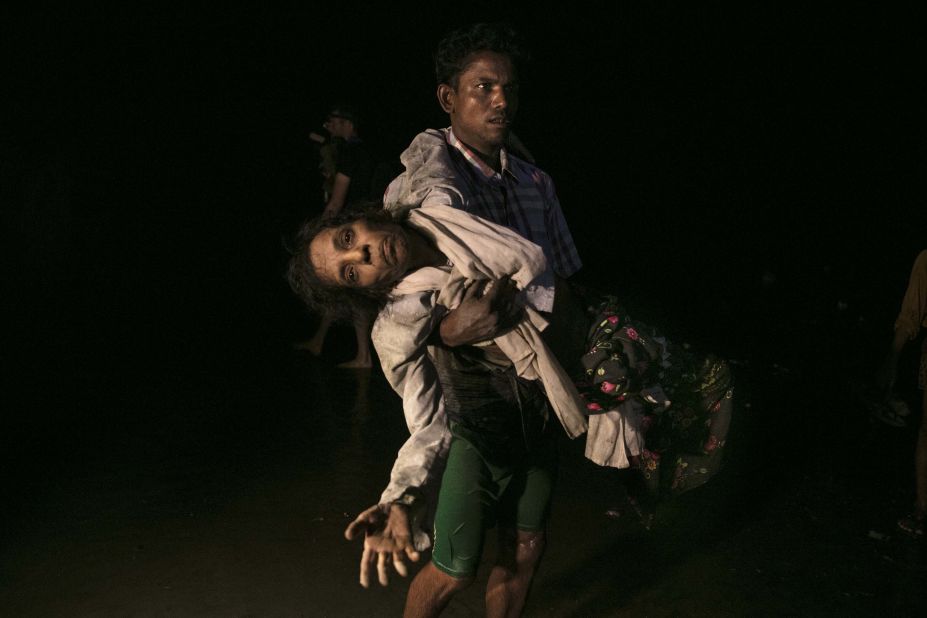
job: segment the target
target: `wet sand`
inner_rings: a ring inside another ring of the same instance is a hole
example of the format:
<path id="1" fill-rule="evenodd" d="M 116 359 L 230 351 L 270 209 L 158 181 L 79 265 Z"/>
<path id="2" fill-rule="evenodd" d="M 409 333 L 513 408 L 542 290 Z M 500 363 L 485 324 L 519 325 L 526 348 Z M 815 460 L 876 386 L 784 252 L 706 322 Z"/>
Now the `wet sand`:
<path id="1" fill-rule="evenodd" d="M 66 389 L 50 388 L 55 371 L 36 373 L 20 387 L 32 394 L 33 417 L 24 416 L 5 433 L 3 544 L 0 556 L 0 614 L 7 616 L 333 616 L 400 616 L 408 582 L 396 576 L 389 587 L 364 590 L 356 583 L 360 545 L 342 539 L 346 522 L 377 498 L 405 432 L 399 402 L 378 372 L 337 371 L 331 364 L 350 353 L 350 331 L 337 329 L 323 360 L 290 351 L 283 336 L 243 339 L 238 347 L 207 333 L 197 340 L 167 339 L 146 358 L 119 337 L 95 348 L 58 347 L 56 356 L 34 354 L 26 359 L 36 368 L 73 370 Z M 910 505 L 913 428 L 896 429 L 871 421 L 852 396 L 849 365 L 829 339 L 820 340 L 831 362 L 785 368 L 758 355 L 737 365 L 740 395 L 724 471 L 705 487 L 659 507 L 654 527 L 646 531 L 630 512 L 611 520 L 603 512 L 622 498 L 613 475 L 582 459 L 582 443 L 563 440 L 560 474 L 550 528 L 550 541 L 525 613 L 529 616 L 818 616 L 925 615 L 925 546 L 898 536 L 892 522 Z M 447 616 L 482 616 L 485 567 L 479 580 L 451 604 Z M 494 551 L 490 540 L 483 567 Z"/>

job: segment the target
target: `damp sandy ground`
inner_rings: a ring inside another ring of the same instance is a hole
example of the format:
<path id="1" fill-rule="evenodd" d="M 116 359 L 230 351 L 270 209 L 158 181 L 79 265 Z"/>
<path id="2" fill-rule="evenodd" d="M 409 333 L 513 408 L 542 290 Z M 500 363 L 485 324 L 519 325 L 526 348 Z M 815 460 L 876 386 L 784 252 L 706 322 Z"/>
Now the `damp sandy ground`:
<path id="1" fill-rule="evenodd" d="M 237 346 L 206 336 L 195 342 L 168 339 L 150 355 L 118 338 L 101 347 L 27 356 L 26 413 L 4 433 L 4 522 L 0 552 L 0 614 L 13 617 L 195 616 L 210 617 L 304 616 L 309 617 L 400 616 L 408 583 L 397 577 L 388 588 L 363 589 L 356 583 L 360 545 L 343 540 L 342 530 L 353 515 L 376 500 L 405 431 L 398 401 L 378 372 L 345 372 L 332 367 L 337 351 L 319 361 L 290 351 L 282 338 Z M 737 365 L 740 399 L 723 472 L 704 488 L 660 507 L 653 529 L 645 531 L 631 513 L 610 520 L 603 513 L 621 499 L 615 478 L 582 459 L 582 445 L 564 440 L 547 550 L 526 609 L 527 616 L 828 616 L 927 615 L 924 546 L 897 536 L 892 522 L 911 505 L 913 427 L 895 429 L 870 420 L 853 395 L 850 365 L 834 362 L 786 366 L 760 355 Z M 482 578 L 452 603 L 447 616 L 482 616 Z M 349 333 L 335 332 L 332 349 L 351 344 Z M 52 387 L 51 376 L 66 370 L 70 379 Z M 822 341 L 836 356 L 840 349 Z"/>

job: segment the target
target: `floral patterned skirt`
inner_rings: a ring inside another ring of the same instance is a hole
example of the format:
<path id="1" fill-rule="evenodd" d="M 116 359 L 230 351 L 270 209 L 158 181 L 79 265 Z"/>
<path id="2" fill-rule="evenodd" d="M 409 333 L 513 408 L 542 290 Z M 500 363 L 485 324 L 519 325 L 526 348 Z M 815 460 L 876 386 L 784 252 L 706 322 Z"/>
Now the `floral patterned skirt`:
<path id="1" fill-rule="evenodd" d="M 704 484 L 719 470 L 733 411 L 733 379 L 728 362 L 710 355 L 699 355 L 688 348 L 671 343 L 654 328 L 630 318 L 614 297 L 606 297 L 591 309 L 592 322 L 587 339 L 587 351 L 582 358 L 584 374 L 576 383 L 586 402 L 589 415 L 600 414 L 617 409 L 630 400 L 643 405 L 643 413 L 636 416 L 644 444 L 639 456 L 631 456 L 631 465 L 640 469 L 646 488 L 654 495 L 677 494 Z"/>

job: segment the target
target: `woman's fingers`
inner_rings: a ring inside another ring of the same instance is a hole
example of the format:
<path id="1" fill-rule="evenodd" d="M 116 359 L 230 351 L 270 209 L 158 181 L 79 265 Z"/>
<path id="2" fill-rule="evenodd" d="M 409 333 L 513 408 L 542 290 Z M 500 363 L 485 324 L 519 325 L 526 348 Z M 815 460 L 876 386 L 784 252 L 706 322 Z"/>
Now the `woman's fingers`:
<path id="1" fill-rule="evenodd" d="M 392 554 L 393 565 L 398 574 L 403 577 L 406 577 L 408 573 L 404 560 L 404 555 L 402 551 L 397 551 Z"/>
<path id="2" fill-rule="evenodd" d="M 387 586 L 389 582 L 388 580 L 387 559 L 387 552 L 378 552 L 377 568 L 379 583 L 383 586 Z"/>
<path id="3" fill-rule="evenodd" d="M 359 582 L 362 587 L 369 588 L 370 571 L 371 565 L 375 552 L 369 547 L 365 545 L 360 563 L 360 569 Z"/>
<path id="4" fill-rule="evenodd" d="M 344 534 L 347 540 L 352 540 L 358 536 L 362 532 L 366 532 L 381 522 L 382 522 L 382 512 L 378 505 L 374 505 L 358 515 L 347 527 Z"/>
<path id="5" fill-rule="evenodd" d="M 353 540 L 360 532 L 360 528 L 367 525 L 360 517 L 360 516 L 351 522 L 345 530 L 344 535 L 347 540 Z"/>
<path id="6" fill-rule="evenodd" d="M 418 551 L 415 550 L 414 546 L 410 544 L 405 547 L 405 552 L 408 557 L 411 561 L 416 562 L 420 559 L 420 555 Z"/>

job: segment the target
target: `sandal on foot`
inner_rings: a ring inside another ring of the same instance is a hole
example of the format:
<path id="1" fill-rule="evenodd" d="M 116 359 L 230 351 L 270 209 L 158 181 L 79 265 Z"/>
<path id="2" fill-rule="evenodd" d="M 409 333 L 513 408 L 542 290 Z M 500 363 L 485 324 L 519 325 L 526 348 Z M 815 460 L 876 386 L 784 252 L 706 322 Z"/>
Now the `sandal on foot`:
<path id="1" fill-rule="evenodd" d="M 898 520 L 897 525 L 900 530 L 906 534 L 914 538 L 922 538 L 924 533 L 924 523 L 925 517 L 916 513 L 912 513 Z"/>

